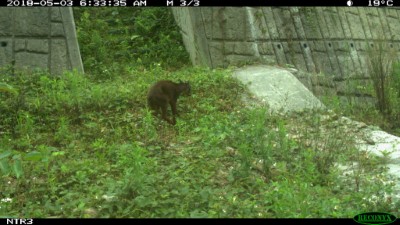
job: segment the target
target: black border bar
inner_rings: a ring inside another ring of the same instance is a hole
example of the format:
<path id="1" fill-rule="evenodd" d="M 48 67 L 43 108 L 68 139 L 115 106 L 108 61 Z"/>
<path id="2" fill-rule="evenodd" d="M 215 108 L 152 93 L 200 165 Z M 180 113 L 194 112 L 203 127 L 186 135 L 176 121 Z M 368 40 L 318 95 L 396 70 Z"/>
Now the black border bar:
<path id="1" fill-rule="evenodd" d="M 67 6 L 86 7 L 131 7 L 144 6 L 149 7 L 153 6 L 176 7 L 222 7 L 226 6 L 239 7 L 249 6 L 250 7 L 273 6 L 300 6 L 325 6 L 348 7 L 391 7 L 400 6 L 400 0 L 296 0 L 298 1 L 292 0 L 0 0 L 0 6 L 23 7 L 58 7 L 62 6 L 69 7 Z"/>
<path id="2" fill-rule="evenodd" d="M 133 224 L 138 225 L 143 224 L 147 225 L 168 224 L 178 225 L 181 224 L 188 225 L 192 224 L 223 225 L 244 224 L 277 225 L 299 225 L 306 224 L 317 225 L 321 224 L 326 225 L 332 224 L 334 225 L 341 224 L 360 225 L 352 219 L 37 219 L 24 219 L 24 222 L 22 224 L 21 219 L 14 219 L 13 224 L 51 225 L 55 224 L 60 225 L 90 224 L 94 224 L 98 225 L 105 224 L 118 224 L 122 225 L 127 224 L 131 225 Z M 1 219 L 0 224 L 6 225 L 11 224 L 5 219 Z"/>

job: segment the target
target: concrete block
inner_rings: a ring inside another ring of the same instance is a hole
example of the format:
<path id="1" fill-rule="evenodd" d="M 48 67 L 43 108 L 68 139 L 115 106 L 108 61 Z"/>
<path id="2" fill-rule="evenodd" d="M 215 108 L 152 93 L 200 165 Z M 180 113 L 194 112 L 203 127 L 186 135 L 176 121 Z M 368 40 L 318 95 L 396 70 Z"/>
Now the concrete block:
<path id="1" fill-rule="evenodd" d="M 47 39 L 31 39 L 27 40 L 26 50 L 30 52 L 43 53 L 49 53 L 49 44 Z"/>
<path id="2" fill-rule="evenodd" d="M 247 67 L 241 68 L 234 72 L 233 76 L 245 84 L 249 85 L 250 91 L 261 100 L 266 102 L 270 107 L 271 111 L 276 112 L 288 112 L 301 111 L 307 109 L 324 109 L 325 107 L 295 76 L 287 70 L 270 66 L 251 66 Z"/>

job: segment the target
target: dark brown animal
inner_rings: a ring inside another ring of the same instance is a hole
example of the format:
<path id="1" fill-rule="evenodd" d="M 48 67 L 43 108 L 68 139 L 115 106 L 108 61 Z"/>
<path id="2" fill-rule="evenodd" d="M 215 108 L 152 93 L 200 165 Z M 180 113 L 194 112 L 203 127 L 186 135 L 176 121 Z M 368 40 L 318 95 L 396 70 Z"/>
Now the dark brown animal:
<path id="1" fill-rule="evenodd" d="M 177 108 L 177 100 L 181 94 L 189 96 L 191 93 L 191 85 L 187 82 L 174 83 L 174 82 L 167 80 L 163 80 L 156 83 L 149 89 L 147 97 L 147 102 L 150 109 L 153 110 L 153 115 L 157 116 L 161 108 L 162 118 L 169 123 L 175 125 L 176 121 L 176 116 L 178 115 Z M 167 116 L 167 108 L 169 104 L 171 107 L 173 117 L 171 121 Z"/>

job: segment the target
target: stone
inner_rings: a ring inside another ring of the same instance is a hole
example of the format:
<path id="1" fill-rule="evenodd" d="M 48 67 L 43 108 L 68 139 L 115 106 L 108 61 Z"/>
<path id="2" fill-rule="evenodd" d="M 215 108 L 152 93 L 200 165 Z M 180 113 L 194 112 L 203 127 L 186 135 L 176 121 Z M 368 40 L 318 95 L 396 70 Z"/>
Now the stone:
<path id="1" fill-rule="evenodd" d="M 58 7 L 52 7 L 51 10 L 51 21 L 54 22 L 62 22 L 62 16 L 61 18 L 60 8 Z"/>
<path id="2" fill-rule="evenodd" d="M 12 62 L 13 47 L 11 39 L 7 38 L 0 38 L 0 66 L 2 65 L 6 66 L 11 64 Z"/>
<path id="3" fill-rule="evenodd" d="M 26 70 L 24 69 L 32 70 L 38 68 L 48 68 L 48 58 L 47 54 L 36 53 L 24 52 L 18 52 L 16 53 L 15 54 L 15 67 L 21 69 Z"/>
<path id="4" fill-rule="evenodd" d="M 4 7 L 0 7 L 0 28 L 0 37 L 8 36 L 12 36 L 13 30 L 13 21 L 9 19 L 12 17 L 13 11 L 12 9 Z"/>
<path id="5" fill-rule="evenodd" d="M 56 37 L 63 37 L 65 35 L 64 32 L 64 28 L 62 23 L 58 23 L 55 22 L 51 23 L 51 36 Z"/>
<path id="6" fill-rule="evenodd" d="M 371 145 L 375 145 L 375 141 L 372 139 L 370 139 L 372 138 L 368 136 L 364 136 L 362 140 L 365 141 L 366 144 Z"/>
<path id="7" fill-rule="evenodd" d="M 51 73 L 58 74 L 62 73 L 62 71 L 67 69 L 70 65 L 68 64 L 67 57 L 68 57 L 65 51 L 66 47 L 66 45 L 65 40 L 59 39 L 61 40 L 52 40 L 51 45 L 53 52 L 51 56 Z"/>
<path id="8" fill-rule="evenodd" d="M 228 155 L 233 156 L 237 155 L 237 150 L 236 150 L 233 148 L 228 146 L 227 145 L 226 150 L 228 154 Z"/>
<path id="9" fill-rule="evenodd" d="M 30 39 L 26 41 L 28 42 L 27 43 L 26 50 L 30 52 L 42 53 L 47 54 L 49 51 L 49 44 L 47 39 Z"/>
<path id="10" fill-rule="evenodd" d="M 27 43 L 26 39 L 15 39 L 15 48 L 14 48 L 16 52 L 21 51 L 25 51 L 26 49 L 26 43 Z"/>
<path id="11" fill-rule="evenodd" d="M 357 122 L 356 124 L 356 128 L 359 130 L 366 128 L 367 128 L 367 124 L 366 124 L 362 122 Z"/>
<path id="12" fill-rule="evenodd" d="M 250 90 L 258 99 L 263 100 L 269 105 L 271 110 L 275 112 L 284 112 L 301 111 L 305 109 L 325 109 L 325 106 L 291 73 L 287 70 L 276 67 L 259 65 L 260 66 L 250 66 L 238 69 L 234 72 L 233 76 L 245 84 L 249 85 Z"/>
<path id="13" fill-rule="evenodd" d="M 41 36 L 47 36 L 50 30 L 49 16 L 48 12 L 44 13 L 43 8 L 34 7 L 32 8 L 17 8 L 14 15 L 15 17 L 14 23 L 15 35 L 27 37 L 32 36 L 36 37 Z"/>

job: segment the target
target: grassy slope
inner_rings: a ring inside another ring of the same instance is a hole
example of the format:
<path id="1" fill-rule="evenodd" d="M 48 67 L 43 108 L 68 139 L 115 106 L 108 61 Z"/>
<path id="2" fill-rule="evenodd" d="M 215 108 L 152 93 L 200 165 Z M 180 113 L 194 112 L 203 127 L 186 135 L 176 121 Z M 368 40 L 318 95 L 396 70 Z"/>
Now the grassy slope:
<path id="1" fill-rule="evenodd" d="M 80 44 L 87 74 L 83 76 L 70 72 L 56 79 L 43 73 L 8 75 L 10 71 L 6 69 L 0 71 L 0 81 L 13 86 L 19 93 L 0 93 L 0 216 L 31 217 L 351 217 L 361 212 L 370 211 L 398 212 L 399 207 L 384 195 L 390 192 L 390 185 L 383 185 L 387 180 L 379 168 L 362 153 L 358 153 L 341 133 L 329 135 L 320 131 L 321 122 L 318 115 L 301 116 L 297 118 L 279 118 L 267 114 L 264 108 L 253 109 L 245 108 L 240 96 L 246 89 L 230 77 L 228 71 L 188 67 L 171 73 L 188 61 L 172 17 L 161 8 L 141 10 L 107 8 L 75 9 L 75 13 Z M 158 79 L 189 80 L 193 88 L 193 96 L 179 100 L 180 117 L 176 126 L 169 125 L 152 116 L 146 109 L 145 95 L 149 86 Z M 355 173 L 340 179 L 341 172 L 334 167 L 334 162 L 348 163 L 351 159 L 362 165 Z M 313 144 L 308 140 L 318 140 L 322 145 Z M 380 174 L 373 180 L 371 174 Z"/>
<path id="2" fill-rule="evenodd" d="M 293 122 L 267 115 L 265 108 L 251 109 L 243 107 L 240 96 L 246 90 L 228 75 L 228 71 L 188 68 L 172 73 L 157 68 L 151 71 L 128 69 L 129 75 L 117 76 L 112 80 L 97 82 L 77 74 L 68 74 L 60 78 L 54 78 L 38 73 L 30 76 L 2 77 L 5 81 L 18 89 L 21 95 L 5 94 L 1 95 L 1 161 L 9 170 L 2 170 L 1 198 L 12 198 L 12 203 L 1 203 L 0 215 L 24 217 L 350 217 L 362 211 L 394 211 L 394 205 L 383 196 L 388 187 L 382 189 L 382 182 L 369 181 L 369 177 L 353 176 L 349 179 L 339 180 L 338 173 L 331 163 L 321 166 L 317 161 L 323 159 L 344 161 L 350 157 L 351 149 L 346 148 L 326 154 L 307 146 L 288 137 L 288 127 L 293 127 Z M 147 88 L 157 79 L 188 79 L 192 84 L 194 94 L 189 98 L 180 98 L 179 109 L 182 113 L 175 127 L 152 117 L 145 107 L 145 96 Z M 356 180 L 366 186 L 354 193 Z M 371 195 L 376 195 L 380 202 L 372 202 Z"/>

